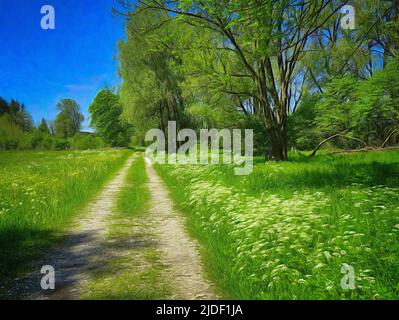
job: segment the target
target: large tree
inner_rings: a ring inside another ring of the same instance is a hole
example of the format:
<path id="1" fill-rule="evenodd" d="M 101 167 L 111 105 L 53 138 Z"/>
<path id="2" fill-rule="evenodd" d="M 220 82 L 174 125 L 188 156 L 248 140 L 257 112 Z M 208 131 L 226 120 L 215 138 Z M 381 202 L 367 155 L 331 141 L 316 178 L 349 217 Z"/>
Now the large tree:
<path id="1" fill-rule="evenodd" d="M 123 79 L 121 94 L 124 107 L 124 115 L 133 125 L 138 136 L 143 137 L 148 129 L 156 127 L 166 131 L 168 121 L 176 121 L 178 129 L 184 127 L 184 104 L 181 89 L 183 79 L 182 70 L 182 61 L 181 42 L 189 42 L 187 31 L 187 27 L 175 21 L 171 21 L 170 17 L 165 12 L 159 11 L 141 13 L 131 18 L 126 27 L 127 37 L 126 41 L 120 43 L 121 75 Z"/>
<path id="2" fill-rule="evenodd" d="M 83 114 L 80 111 L 80 107 L 78 103 L 72 99 L 63 99 L 56 105 L 59 111 L 54 122 L 56 134 L 64 138 L 73 136 L 80 131 L 82 122 L 83 122 L 84 118 Z"/>
<path id="3" fill-rule="evenodd" d="M 122 122 L 121 117 L 122 111 L 123 111 L 119 96 L 108 89 L 102 89 L 96 96 L 89 108 L 91 115 L 91 119 L 90 126 L 96 129 L 96 131 L 105 141 L 113 146 L 126 146 L 129 142 L 129 134 L 127 125 Z"/>
<path id="4" fill-rule="evenodd" d="M 50 130 L 47 122 L 43 117 L 38 127 L 38 131 L 46 134 L 50 134 Z"/>
<path id="5" fill-rule="evenodd" d="M 198 111 L 221 113 L 218 105 L 222 104 L 231 110 L 248 116 L 248 123 L 257 124 L 258 135 L 264 134 L 262 140 L 270 159 L 286 160 L 288 147 L 288 117 L 292 124 L 296 123 L 295 136 L 299 136 L 298 123 L 308 123 L 303 121 L 292 122 L 304 96 L 308 97 L 306 102 L 311 112 L 301 112 L 302 116 L 312 114 L 312 121 L 317 121 L 312 104 L 318 100 L 317 95 L 329 90 L 334 83 L 345 84 L 346 79 L 351 79 L 355 82 L 370 79 L 397 54 L 398 34 L 398 0 L 355 0 L 351 1 L 331 0 L 293 0 L 175 1 L 141 0 L 133 9 L 128 1 L 120 0 L 124 5 L 129 21 L 127 29 L 128 39 L 121 49 L 122 74 L 125 81 L 122 96 L 128 106 L 135 105 L 130 116 L 136 120 L 153 117 L 160 120 L 161 128 L 166 120 L 173 120 L 170 110 L 162 97 L 174 96 L 173 92 L 177 92 L 180 99 L 179 110 L 189 110 L 189 116 L 198 117 Z M 349 4 L 356 8 L 356 30 L 346 30 L 342 28 L 342 7 Z M 329 131 L 342 128 L 338 120 L 333 117 L 327 122 Z M 307 141 L 314 143 L 317 138 L 312 134 Z M 379 109 L 374 108 L 377 115 Z"/>
<path id="6" fill-rule="evenodd" d="M 253 101 L 254 109 L 259 112 L 265 127 L 269 144 L 269 158 L 279 160 L 286 160 L 288 147 L 287 126 L 287 117 L 296 95 L 298 79 L 304 78 L 299 67 L 299 62 L 303 57 L 310 37 L 322 26 L 329 22 L 346 2 L 340 2 L 331 11 L 331 7 L 336 1 L 329 0 L 301 1 L 283 0 L 275 1 L 271 0 L 255 1 L 251 0 L 229 1 L 167 1 L 143 0 L 136 11 L 136 15 L 148 10 L 163 10 L 191 25 L 211 30 L 217 34 L 221 40 L 211 41 L 208 46 L 214 46 L 215 50 L 227 50 L 235 55 L 240 64 L 239 68 L 225 68 L 226 76 L 233 76 L 237 69 L 241 70 L 239 77 L 252 79 L 253 90 L 249 92 L 242 92 L 240 87 L 231 87 L 229 93 L 240 97 L 247 96 Z"/>

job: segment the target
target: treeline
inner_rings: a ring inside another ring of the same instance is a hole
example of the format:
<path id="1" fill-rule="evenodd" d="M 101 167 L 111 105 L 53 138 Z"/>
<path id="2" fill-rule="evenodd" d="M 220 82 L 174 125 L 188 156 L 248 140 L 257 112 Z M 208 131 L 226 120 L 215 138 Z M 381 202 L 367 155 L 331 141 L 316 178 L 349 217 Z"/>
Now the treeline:
<path id="1" fill-rule="evenodd" d="M 364 147 L 380 148 L 399 144 L 399 58 L 390 60 L 384 69 L 377 72 L 372 76 L 360 81 L 359 79 L 353 76 L 345 76 L 332 80 L 325 85 L 323 92 L 305 92 L 298 110 L 289 116 L 289 134 L 291 143 L 296 149 L 307 150 L 315 148 L 322 141 L 332 137 L 330 144 L 341 149 Z"/>
<path id="2" fill-rule="evenodd" d="M 142 140 L 147 129 L 156 127 L 164 130 L 168 121 L 175 120 L 179 128 L 254 128 L 256 153 L 278 160 L 286 160 L 290 149 L 311 150 L 324 140 L 332 148 L 383 147 L 398 144 L 399 114 L 398 94 L 399 90 L 399 2 L 394 0 L 381 1 L 367 0 L 340 1 L 334 0 L 294 1 L 289 0 L 192 1 L 160 1 L 144 0 L 133 6 L 127 1 L 119 0 L 124 5 L 113 8 L 127 19 L 126 40 L 120 43 L 121 74 L 123 79 L 121 98 L 126 119 L 134 125 L 136 140 Z M 342 8 L 349 3 L 356 9 L 356 29 L 344 30 Z"/>
<path id="3" fill-rule="evenodd" d="M 81 129 L 84 117 L 77 102 L 72 99 L 62 99 L 56 106 L 58 113 L 53 121 L 48 121 L 44 119 L 36 126 L 31 117 L 24 104 L 12 98 L 9 102 L 0 97 L 0 150 L 56 150 L 75 149 L 79 150 L 94 149 L 106 147 L 121 147 L 129 145 L 132 132 L 132 127 L 124 122 L 120 117 L 122 111 L 122 107 L 119 101 L 119 96 L 108 89 L 103 89 L 98 94 L 89 108 L 91 115 L 90 125 L 95 131 L 94 133 L 88 132 L 81 132 Z"/>

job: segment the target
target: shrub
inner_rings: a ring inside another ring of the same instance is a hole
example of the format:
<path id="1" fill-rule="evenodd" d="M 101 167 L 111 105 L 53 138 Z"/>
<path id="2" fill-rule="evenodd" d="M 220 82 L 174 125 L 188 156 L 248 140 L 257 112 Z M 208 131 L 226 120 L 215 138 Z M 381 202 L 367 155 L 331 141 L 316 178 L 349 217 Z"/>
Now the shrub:
<path id="1" fill-rule="evenodd" d="M 105 143 L 102 138 L 99 137 L 92 134 L 83 134 L 79 133 L 69 140 L 70 142 L 70 146 L 72 149 L 81 150 L 96 149 L 100 148 L 105 147 Z"/>

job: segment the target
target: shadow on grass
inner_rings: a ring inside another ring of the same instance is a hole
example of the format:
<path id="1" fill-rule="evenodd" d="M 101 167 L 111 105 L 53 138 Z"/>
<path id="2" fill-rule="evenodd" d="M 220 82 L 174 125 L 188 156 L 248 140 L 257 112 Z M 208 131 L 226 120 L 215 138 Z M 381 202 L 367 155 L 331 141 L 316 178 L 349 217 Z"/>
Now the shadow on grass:
<path id="1" fill-rule="evenodd" d="M 101 277 L 105 270 L 108 275 L 119 272 L 116 270 L 109 270 L 112 261 L 124 256 L 125 252 L 136 249 L 149 248 L 157 248 L 158 242 L 138 236 L 127 239 L 98 239 L 97 232 L 92 230 L 86 232 L 74 233 L 63 239 L 60 244 L 61 237 L 46 231 L 39 232 L 35 231 L 20 230 L 19 234 L 15 231 L 1 234 L 0 254 L 2 275 L 0 285 L 0 299 L 33 299 L 37 298 L 60 299 L 71 299 L 75 298 L 71 289 L 91 278 Z M 46 291 L 42 290 L 40 283 L 43 276 L 40 271 L 44 265 L 52 265 L 55 270 L 55 290 Z M 25 274 L 25 276 L 17 278 L 21 274 Z M 61 245 L 55 247 L 56 243 Z"/>
<path id="2" fill-rule="evenodd" d="M 266 161 L 261 157 L 254 157 L 254 170 L 249 176 L 235 176 L 233 170 L 233 166 L 213 166 L 214 170 L 210 172 L 209 180 L 215 180 L 228 186 L 233 186 L 245 193 L 256 195 L 269 191 L 276 192 L 291 192 L 309 189 L 340 188 L 344 188 L 354 184 L 359 184 L 364 187 L 383 186 L 396 188 L 399 184 L 399 152 L 393 151 L 389 151 L 382 153 L 373 153 L 342 155 L 332 155 L 328 154 L 310 158 L 302 154 L 297 154 L 291 157 L 289 162 L 280 162 Z"/>
<path id="3" fill-rule="evenodd" d="M 53 231 L 24 228 L 16 229 L 15 228 L 8 230 L 0 230 L 0 300 L 9 297 L 9 290 L 13 288 L 13 283 L 19 281 L 18 277 L 31 269 L 30 264 L 39 257 L 61 239 L 60 235 L 56 235 Z"/>
<path id="4" fill-rule="evenodd" d="M 255 193 L 270 190 L 283 190 L 292 191 L 304 189 L 337 188 L 347 187 L 352 184 L 359 184 L 366 187 L 380 186 L 395 187 L 399 186 L 399 163 L 380 163 L 374 162 L 366 164 L 331 164 L 331 166 L 320 166 L 314 167 L 305 165 L 292 169 L 282 170 L 277 173 L 269 174 L 268 170 L 263 168 L 251 175 L 243 182 L 241 182 L 241 187 Z"/>

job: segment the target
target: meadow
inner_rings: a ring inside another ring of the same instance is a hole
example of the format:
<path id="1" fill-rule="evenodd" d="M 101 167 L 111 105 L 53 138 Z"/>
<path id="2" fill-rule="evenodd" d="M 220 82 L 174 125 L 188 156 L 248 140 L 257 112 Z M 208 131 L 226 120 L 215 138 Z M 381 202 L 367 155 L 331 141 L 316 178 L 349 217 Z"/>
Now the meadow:
<path id="1" fill-rule="evenodd" d="M 0 272 L 2 281 L 10 279 L 25 271 L 28 267 L 30 262 L 62 238 L 62 232 L 79 210 L 104 184 L 123 164 L 131 152 L 127 150 L 98 150 L 96 151 L 65 151 L 43 152 L 24 151 L 20 152 L 0 152 Z M 6 284 L 0 283 L 0 287 Z"/>
<path id="2" fill-rule="evenodd" d="M 206 269 L 209 275 L 221 290 L 222 296 L 235 299 L 398 299 L 399 293 L 399 151 L 333 155 L 321 155 L 311 158 L 298 154 L 291 156 L 291 161 L 283 163 L 266 162 L 257 158 L 253 173 L 248 176 L 234 176 L 232 165 L 196 166 L 157 165 L 157 170 L 170 188 L 172 196 L 181 210 L 187 216 L 189 232 L 202 243 Z M 343 289 L 340 283 L 345 274 L 340 269 L 346 265 L 353 266 L 355 273 L 355 290 Z"/>

